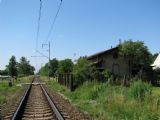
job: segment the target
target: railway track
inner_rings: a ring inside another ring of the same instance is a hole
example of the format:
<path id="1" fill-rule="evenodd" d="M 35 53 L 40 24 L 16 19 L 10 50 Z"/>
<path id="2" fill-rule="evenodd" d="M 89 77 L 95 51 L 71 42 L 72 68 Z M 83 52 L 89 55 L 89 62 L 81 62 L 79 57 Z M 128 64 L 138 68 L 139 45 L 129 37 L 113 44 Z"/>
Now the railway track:
<path id="1" fill-rule="evenodd" d="M 34 118 L 35 119 L 40 119 L 49 120 L 53 119 L 57 120 L 56 117 L 56 116 L 53 112 L 50 106 L 49 105 L 47 100 L 43 93 L 43 92 L 40 85 L 32 85 L 32 89 L 31 89 L 29 97 L 26 105 L 24 109 L 23 115 L 22 116 L 22 120 L 29 120 Z"/>
<path id="2" fill-rule="evenodd" d="M 63 116 L 59 111 L 56 106 L 52 101 L 48 95 L 46 91 L 41 84 L 33 82 L 28 89 L 21 100 L 20 104 L 18 106 L 16 111 L 13 115 L 12 118 L 4 117 L 4 120 L 11 120 L 9 119 L 16 120 L 64 120 Z"/>

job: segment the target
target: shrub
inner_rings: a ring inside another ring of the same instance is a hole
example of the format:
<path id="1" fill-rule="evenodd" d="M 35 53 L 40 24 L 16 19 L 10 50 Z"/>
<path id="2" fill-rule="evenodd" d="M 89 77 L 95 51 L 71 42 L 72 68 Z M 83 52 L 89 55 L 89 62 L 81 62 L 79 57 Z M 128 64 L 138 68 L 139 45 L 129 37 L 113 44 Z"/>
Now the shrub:
<path id="1" fill-rule="evenodd" d="M 93 74 L 94 68 L 91 63 L 91 62 L 86 59 L 88 58 L 79 58 L 77 62 L 78 63 L 74 65 L 73 72 L 75 76 L 75 83 L 73 84 L 77 85 L 75 86 L 83 84 L 84 82 L 88 80 L 92 80 L 93 78 Z"/>
<path id="2" fill-rule="evenodd" d="M 110 81 L 112 78 L 112 73 L 107 69 L 105 69 L 102 73 L 102 74 L 104 77 L 105 81 L 111 82 Z"/>
<path id="3" fill-rule="evenodd" d="M 152 89 L 150 84 L 142 82 L 143 81 L 139 80 L 134 82 L 133 83 L 130 87 L 129 92 L 129 93 L 131 97 L 138 100 L 143 101 L 146 96 L 147 95 L 151 94 Z"/>
<path id="4" fill-rule="evenodd" d="M 107 69 L 105 69 L 102 73 L 107 80 L 112 76 L 112 73 Z"/>
<path id="5" fill-rule="evenodd" d="M 101 82 L 106 82 L 105 75 L 104 77 L 103 73 L 95 69 L 94 68 L 93 75 L 94 80 Z"/>

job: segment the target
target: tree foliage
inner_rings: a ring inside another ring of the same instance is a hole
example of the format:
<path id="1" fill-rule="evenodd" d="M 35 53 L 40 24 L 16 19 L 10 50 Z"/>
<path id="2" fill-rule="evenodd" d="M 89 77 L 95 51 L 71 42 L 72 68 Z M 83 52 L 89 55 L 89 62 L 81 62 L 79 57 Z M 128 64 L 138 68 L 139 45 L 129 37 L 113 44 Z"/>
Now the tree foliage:
<path id="1" fill-rule="evenodd" d="M 69 73 L 73 71 L 73 63 L 71 59 L 67 59 L 59 61 L 58 68 L 57 72 L 60 73 Z"/>
<path id="2" fill-rule="evenodd" d="M 56 72 L 58 68 L 58 61 L 55 57 L 54 59 L 50 61 L 50 76 L 55 76 Z"/>
<path id="3" fill-rule="evenodd" d="M 50 61 L 50 76 L 55 76 L 56 72 L 58 68 L 58 60 L 54 58 L 54 59 Z M 43 67 L 39 70 L 39 74 L 43 76 L 48 76 L 48 63 L 46 63 L 44 67 Z"/>
<path id="4" fill-rule="evenodd" d="M 15 56 L 12 56 L 9 61 L 9 65 L 6 66 L 6 68 L 10 76 L 14 77 L 15 75 L 17 78 L 18 75 L 17 64 Z"/>
<path id="5" fill-rule="evenodd" d="M 121 45 L 120 50 L 120 54 L 124 56 L 131 61 L 132 61 L 132 64 L 144 64 L 148 65 L 151 64 L 152 60 L 152 55 L 149 51 L 147 45 L 146 47 L 143 41 L 135 41 L 135 42 L 131 40 L 126 40 L 128 41 L 123 41 L 125 42 Z"/>
<path id="6" fill-rule="evenodd" d="M 42 67 L 40 68 L 42 69 L 40 69 L 38 74 L 44 76 L 48 76 L 48 63 L 47 63 Z"/>
<path id="7" fill-rule="evenodd" d="M 94 73 L 94 65 L 93 67 L 91 62 L 86 59 L 88 58 L 82 57 L 80 58 L 79 58 L 77 62 L 74 66 L 73 71 L 74 76 L 75 74 L 75 84 L 77 85 L 81 84 L 86 81 L 89 80 L 93 80 L 94 78 L 93 79 Z"/>
<path id="8" fill-rule="evenodd" d="M 7 69 L 3 70 L 0 70 L 0 75 L 9 75 L 9 74 Z"/>
<path id="9" fill-rule="evenodd" d="M 18 73 L 23 76 L 32 75 L 34 74 L 35 68 L 32 66 L 31 66 L 29 62 L 25 57 L 21 57 L 20 62 L 18 65 Z"/>

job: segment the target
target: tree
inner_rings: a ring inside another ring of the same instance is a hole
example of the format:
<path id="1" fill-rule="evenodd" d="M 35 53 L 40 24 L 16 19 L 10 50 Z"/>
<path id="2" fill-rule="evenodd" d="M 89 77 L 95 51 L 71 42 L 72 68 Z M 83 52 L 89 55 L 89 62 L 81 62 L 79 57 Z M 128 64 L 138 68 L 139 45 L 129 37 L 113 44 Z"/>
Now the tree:
<path id="1" fill-rule="evenodd" d="M 135 42 L 131 40 L 126 40 L 128 41 L 123 41 L 125 42 L 121 44 L 120 49 L 120 55 L 124 56 L 126 59 L 127 60 L 129 61 L 130 71 L 131 73 L 133 66 L 138 65 L 142 65 L 142 66 L 146 65 L 150 65 L 152 62 L 152 55 L 149 51 L 147 45 L 146 47 L 143 41 L 135 41 Z"/>
<path id="2" fill-rule="evenodd" d="M 15 77 L 13 76 L 17 77 L 18 76 L 17 65 L 17 64 L 15 56 L 12 56 L 9 61 L 9 65 L 6 66 L 8 72 L 10 76 Z"/>
<path id="3" fill-rule="evenodd" d="M 137 41 L 135 42 L 131 40 L 127 40 L 129 41 L 123 41 L 125 42 L 121 45 L 120 50 L 120 54 L 128 58 L 129 59 L 130 59 L 136 64 L 151 64 L 151 53 L 149 51 L 147 45 L 146 47 L 143 41 Z"/>
<path id="4" fill-rule="evenodd" d="M 55 58 L 51 60 L 50 63 L 50 76 L 55 76 L 56 72 L 58 68 L 58 60 Z"/>
<path id="5" fill-rule="evenodd" d="M 68 73 L 72 72 L 73 68 L 73 63 L 71 59 L 67 59 L 59 61 L 58 65 L 58 69 L 57 72 L 60 73 Z"/>
<path id="6" fill-rule="evenodd" d="M 80 57 L 77 62 L 74 66 L 73 71 L 74 76 L 75 74 L 75 84 L 78 85 L 79 85 L 85 82 L 86 81 L 95 79 L 94 78 L 95 69 L 94 67 L 90 61 L 88 61 L 86 57 Z"/>
<path id="7" fill-rule="evenodd" d="M 28 66 L 30 66 L 30 70 L 29 75 L 34 75 L 35 67 L 30 65 Z"/>
<path id="8" fill-rule="evenodd" d="M 51 60 L 50 63 L 50 76 L 53 76 L 51 77 L 55 76 L 56 72 L 58 68 L 58 60 L 55 58 Z M 46 63 L 44 67 L 43 67 L 39 70 L 39 74 L 43 76 L 48 76 L 48 63 Z"/>
<path id="9" fill-rule="evenodd" d="M 44 66 L 39 70 L 38 74 L 44 76 L 48 76 L 48 63 L 46 63 L 45 66 Z"/>
<path id="10" fill-rule="evenodd" d="M 20 62 L 18 65 L 18 70 L 19 74 L 23 76 L 32 75 L 34 74 L 35 68 L 32 66 L 31 66 L 29 62 L 25 57 L 21 57 Z"/>
<path id="11" fill-rule="evenodd" d="M 3 70 L 0 70 L 0 75 L 8 75 L 9 74 L 7 69 Z"/>

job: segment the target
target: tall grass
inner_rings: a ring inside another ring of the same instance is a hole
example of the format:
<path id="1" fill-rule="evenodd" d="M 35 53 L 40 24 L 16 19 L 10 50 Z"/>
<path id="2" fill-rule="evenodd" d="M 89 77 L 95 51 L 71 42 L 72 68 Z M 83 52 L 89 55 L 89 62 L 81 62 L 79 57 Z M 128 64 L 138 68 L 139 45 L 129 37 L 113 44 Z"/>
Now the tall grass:
<path id="1" fill-rule="evenodd" d="M 21 87 L 16 85 L 19 84 L 28 82 L 30 82 L 31 78 L 23 77 L 24 78 L 19 78 L 16 80 L 14 80 L 13 85 L 12 87 L 9 87 L 8 82 L 8 80 L 6 80 L 0 81 L 0 104 L 1 104 L 7 101 L 7 98 L 8 100 L 11 96 L 12 95 Z"/>
<path id="2" fill-rule="evenodd" d="M 131 86 L 129 90 L 129 92 L 130 96 L 134 98 L 135 99 L 142 101 L 144 100 L 147 95 L 151 95 L 152 91 L 152 88 L 150 84 L 142 82 L 143 81 L 139 80 L 135 82 L 131 85 Z"/>
<path id="3" fill-rule="evenodd" d="M 92 117 L 96 120 L 159 120 L 160 118 L 160 106 L 158 102 L 156 101 L 160 100 L 160 94 L 157 94 L 157 91 L 160 91 L 160 88 L 154 88 L 152 91 L 152 86 L 146 83 L 138 82 L 133 83 L 130 88 L 119 86 L 112 86 L 106 83 L 88 82 L 85 83 L 73 92 L 69 92 L 66 88 L 60 85 L 57 82 L 53 81 L 47 85 L 51 87 L 50 88 L 63 94 L 76 106 L 81 110 L 86 112 Z M 155 95 L 155 91 L 156 89 L 156 93 Z"/>
<path id="4" fill-rule="evenodd" d="M 14 85 L 11 87 L 10 88 L 7 81 L 1 81 L 0 84 L 0 104 L 4 103 L 6 101 L 7 97 L 8 97 L 13 93 L 16 91 L 17 87 Z"/>

